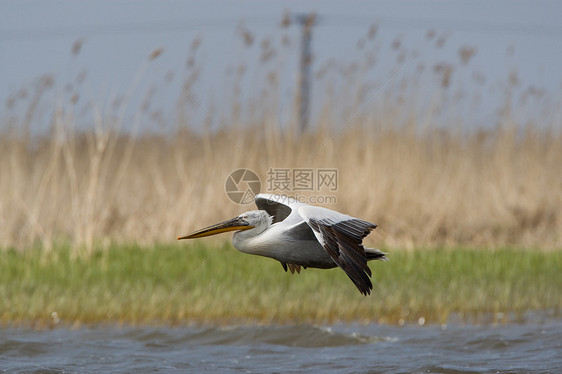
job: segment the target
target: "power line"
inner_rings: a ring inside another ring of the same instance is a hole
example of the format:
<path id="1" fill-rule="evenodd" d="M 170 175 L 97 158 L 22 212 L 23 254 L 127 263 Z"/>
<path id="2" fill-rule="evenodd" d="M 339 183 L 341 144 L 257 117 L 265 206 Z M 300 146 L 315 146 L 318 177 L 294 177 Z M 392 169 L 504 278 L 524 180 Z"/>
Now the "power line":
<path id="1" fill-rule="evenodd" d="M 364 23 L 376 24 L 383 27 L 406 29 L 448 29 L 458 31 L 468 31 L 480 33 L 493 34 L 497 33 L 550 36 L 558 36 L 562 35 L 562 27 L 558 25 L 532 24 L 525 24 L 510 22 L 482 21 L 483 20 L 459 20 L 438 18 L 430 19 L 402 17 L 380 16 L 373 17 L 365 16 L 353 16 L 323 15 L 323 19 L 328 19 L 320 27 L 328 25 L 335 25 L 346 26 Z"/>
<path id="2" fill-rule="evenodd" d="M 0 30 L 0 40 L 50 39 L 50 38 L 73 37 L 77 35 L 85 36 L 92 35 L 104 35 L 150 33 L 175 32 L 198 31 L 205 27 L 220 28 L 227 28 L 232 29 L 242 22 L 252 22 L 252 24 L 257 24 L 272 25 L 271 20 L 259 18 L 242 18 L 240 19 L 219 19 L 203 21 L 199 20 L 195 21 L 188 20 L 182 21 L 173 21 L 143 22 L 124 24 L 106 24 L 74 25 L 63 27 L 48 27 L 34 28 L 22 30 Z"/>
<path id="3" fill-rule="evenodd" d="M 75 25 L 64 27 L 48 27 L 14 30 L 6 29 L 0 30 L 0 41 L 12 40 L 45 39 L 66 37 L 80 35 L 104 35 L 173 32 L 199 31 L 204 27 L 221 28 L 233 28 L 241 22 L 245 22 L 252 25 L 273 25 L 280 24 L 280 17 L 251 17 L 249 18 L 230 18 L 207 20 L 181 20 L 150 22 L 144 22 L 121 24 Z M 418 29 L 446 29 L 456 31 L 466 31 L 489 34 L 537 35 L 544 36 L 562 36 L 562 29 L 561 25 L 527 24 L 471 20 L 456 20 L 439 18 L 433 19 L 407 18 L 407 17 L 322 15 L 322 23 L 319 28 L 334 26 L 355 26 L 359 24 L 378 24 L 381 28 Z"/>

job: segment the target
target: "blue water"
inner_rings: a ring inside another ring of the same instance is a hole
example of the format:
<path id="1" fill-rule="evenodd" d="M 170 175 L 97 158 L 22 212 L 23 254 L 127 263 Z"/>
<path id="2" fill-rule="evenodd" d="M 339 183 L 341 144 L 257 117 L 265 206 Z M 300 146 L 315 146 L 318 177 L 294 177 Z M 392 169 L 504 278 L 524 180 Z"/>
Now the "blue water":
<path id="1" fill-rule="evenodd" d="M 345 324 L 329 326 L 315 326 L 307 325 L 285 326 L 174 327 L 94 328 L 70 329 L 64 328 L 42 331 L 12 328 L 0 330 L 0 372 L 19 373 L 88 373 L 97 372 L 130 373 L 216 372 L 225 373 L 485 373 L 562 373 L 562 321 L 551 321 L 544 323 L 536 322 L 520 324 L 493 325 L 403 326 Z"/>

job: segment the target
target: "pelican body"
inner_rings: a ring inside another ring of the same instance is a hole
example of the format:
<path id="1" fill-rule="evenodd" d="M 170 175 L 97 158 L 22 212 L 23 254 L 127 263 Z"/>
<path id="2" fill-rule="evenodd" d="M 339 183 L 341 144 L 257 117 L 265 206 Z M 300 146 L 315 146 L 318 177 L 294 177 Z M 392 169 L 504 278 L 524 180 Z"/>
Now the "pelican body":
<path id="1" fill-rule="evenodd" d="M 386 254 L 377 249 L 365 248 L 361 242 L 377 225 L 332 210 L 303 203 L 286 196 L 267 194 L 257 194 L 255 200 L 258 210 L 246 212 L 230 220 L 204 228 L 188 235 L 178 237 L 178 240 L 198 238 L 235 230 L 233 237 L 233 247 L 244 253 L 268 257 L 279 261 L 285 270 L 300 273 L 301 268 L 314 268 L 327 269 L 339 267 L 345 272 L 362 294 L 367 295 L 372 291 L 371 271 L 366 262 L 372 260 L 387 260 Z"/>

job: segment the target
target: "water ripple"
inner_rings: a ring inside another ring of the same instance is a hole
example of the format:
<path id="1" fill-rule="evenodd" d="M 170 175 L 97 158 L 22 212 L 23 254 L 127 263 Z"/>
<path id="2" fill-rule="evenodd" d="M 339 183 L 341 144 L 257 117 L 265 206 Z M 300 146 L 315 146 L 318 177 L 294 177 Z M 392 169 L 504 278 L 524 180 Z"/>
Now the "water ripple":
<path id="1" fill-rule="evenodd" d="M 59 329 L 40 331 L 24 329 L 0 329 L 0 372 L 51 373 L 114 372 L 196 372 L 209 371 L 225 373 L 253 372 L 260 373 L 284 372 L 371 373 L 383 372 L 412 373 L 496 373 L 562 372 L 562 320 L 546 323 L 495 325 L 472 325 L 426 326 L 346 325 L 320 326 L 303 325 L 285 326 L 251 326 L 162 328 L 146 327 L 133 328 Z"/>

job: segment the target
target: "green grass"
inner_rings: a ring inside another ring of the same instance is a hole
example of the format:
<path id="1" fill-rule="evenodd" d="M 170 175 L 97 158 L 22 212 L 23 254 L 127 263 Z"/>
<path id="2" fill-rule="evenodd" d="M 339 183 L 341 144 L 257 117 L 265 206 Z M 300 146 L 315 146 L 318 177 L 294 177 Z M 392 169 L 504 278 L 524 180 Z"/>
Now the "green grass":
<path id="1" fill-rule="evenodd" d="M 396 323 L 401 321 L 416 321 L 423 316 L 427 322 L 444 323 L 453 314 L 468 319 L 501 313 L 517 315 L 535 310 L 559 313 L 562 305 L 562 251 L 551 252 L 509 249 L 491 251 L 474 249 L 393 251 L 389 254 L 390 262 L 370 262 L 376 284 L 370 297 L 361 296 L 346 275 L 340 269 L 326 270 L 307 269 L 299 275 L 285 274 L 278 262 L 269 259 L 241 254 L 229 245 L 187 245 L 178 243 L 146 248 L 135 246 L 117 246 L 83 257 L 76 257 L 69 248 L 57 248 L 48 253 L 37 251 L 18 252 L 7 250 L 0 253 L 0 323 L 6 325 L 30 325 L 46 327 L 58 322 L 67 325 L 118 323 L 128 324 L 249 323 L 319 323 L 343 321 Z"/>

